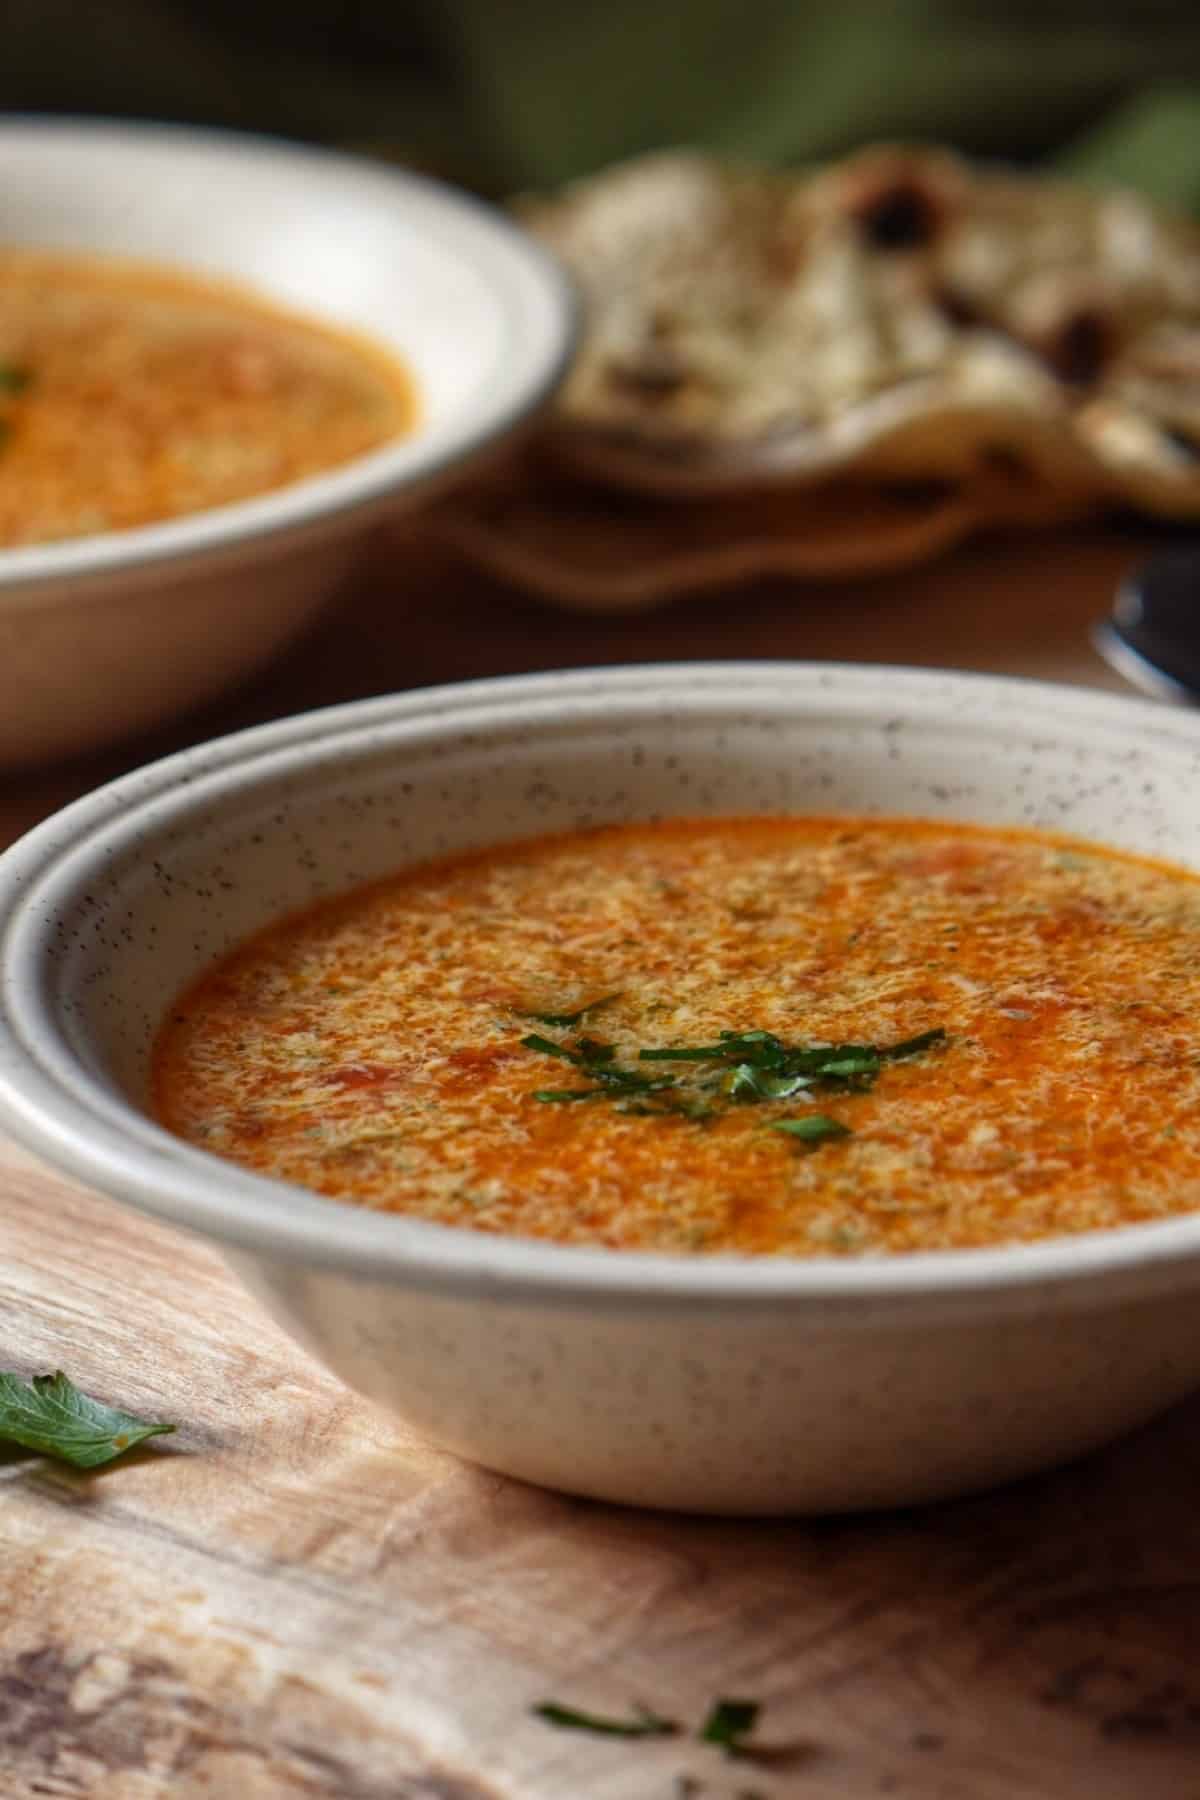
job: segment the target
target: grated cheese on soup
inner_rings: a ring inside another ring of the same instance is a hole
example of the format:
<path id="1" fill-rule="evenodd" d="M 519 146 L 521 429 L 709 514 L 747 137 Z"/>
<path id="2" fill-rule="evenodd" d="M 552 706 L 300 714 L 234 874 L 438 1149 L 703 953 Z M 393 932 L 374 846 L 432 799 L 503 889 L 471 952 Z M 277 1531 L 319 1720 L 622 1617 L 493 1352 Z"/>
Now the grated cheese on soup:
<path id="1" fill-rule="evenodd" d="M 1180 869 L 1043 834 L 899 820 L 763 817 L 618 826 L 532 841 L 421 867 L 273 927 L 203 976 L 177 1003 L 156 1049 L 155 1106 L 167 1127 L 217 1155 L 341 1200 L 473 1230 L 627 1249 L 792 1255 L 893 1252 L 1012 1243 L 1159 1218 L 1200 1206 L 1200 879 Z"/>

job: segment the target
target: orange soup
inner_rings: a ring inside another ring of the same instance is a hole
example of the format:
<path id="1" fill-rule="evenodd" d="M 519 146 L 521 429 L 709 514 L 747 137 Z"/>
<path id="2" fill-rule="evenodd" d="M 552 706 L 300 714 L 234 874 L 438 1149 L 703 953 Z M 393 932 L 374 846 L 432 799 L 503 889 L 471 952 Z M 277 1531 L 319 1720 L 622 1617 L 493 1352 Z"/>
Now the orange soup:
<path id="1" fill-rule="evenodd" d="M 1048 835 L 891 819 L 760 818 L 620 826 L 523 843 L 425 866 L 275 926 L 210 971 L 178 1001 L 159 1041 L 154 1072 L 157 1114 L 172 1131 L 222 1157 L 348 1202 L 478 1231 L 642 1250 L 801 1255 L 890 1252 L 1005 1244 L 1149 1220 L 1200 1206 L 1200 880 L 1183 870 Z"/>
<path id="2" fill-rule="evenodd" d="M 284 312 L 236 288 L 141 266 L 0 249 L 0 547 L 12 548 L 146 524 L 262 494 L 345 462 L 409 430 L 414 416 L 413 392 L 406 373 L 384 349 Z"/>

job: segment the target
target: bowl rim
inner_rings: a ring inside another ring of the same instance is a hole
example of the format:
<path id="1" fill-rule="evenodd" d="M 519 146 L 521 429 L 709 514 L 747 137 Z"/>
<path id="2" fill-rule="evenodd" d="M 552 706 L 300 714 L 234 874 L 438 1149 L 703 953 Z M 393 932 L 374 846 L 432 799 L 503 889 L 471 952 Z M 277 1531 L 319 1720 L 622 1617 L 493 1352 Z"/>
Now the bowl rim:
<path id="1" fill-rule="evenodd" d="M 1200 778 L 1200 715 L 1165 710 L 1154 701 L 1023 678 L 881 665 L 759 661 L 641 664 L 464 682 L 346 703 L 263 724 L 183 750 L 104 784 L 34 827 L 0 857 L 0 1125 L 46 1161 L 98 1189 L 240 1252 L 448 1293 L 553 1305 L 596 1304 L 619 1309 L 822 1308 L 841 1317 L 868 1301 L 864 1322 L 893 1306 L 963 1311 L 988 1295 L 995 1304 L 1080 1304 L 1100 1291 L 1138 1294 L 1200 1281 L 1200 1214 L 1012 1246 L 857 1257 L 759 1258 L 721 1254 L 701 1257 L 556 1244 L 483 1234 L 370 1211 L 244 1170 L 176 1139 L 94 1077 L 67 1044 L 46 978 L 52 919 L 42 909 L 151 821 L 156 832 L 265 779 L 337 764 L 414 727 L 450 737 L 518 723 L 523 730 L 607 714 L 633 703 L 658 712 L 720 697 L 743 708 L 768 692 L 803 710 L 841 697 L 884 719 L 900 705 L 936 716 L 954 696 L 964 703 L 966 731 L 982 711 L 1025 726 L 1089 728 L 1139 747 L 1186 753 Z"/>
<path id="2" fill-rule="evenodd" d="M 449 254 L 463 258 L 482 279 L 502 311 L 506 338 L 479 397 L 432 433 L 420 429 L 327 471 L 258 495 L 155 523 L 0 551 L 0 604 L 35 596 L 47 585 L 143 571 L 152 577 L 159 566 L 264 545 L 282 535 L 334 524 L 349 512 L 437 483 L 544 410 L 564 377 L 578 345 L 582 306 L 577 286 L 563 264 L 497 206 L 429 175 L 346 152 L 271 134 L 205 126 L 84 116 L 10 113 L 0 117 L 0 161 L 7 150 L 50 145 L 77 150 L 82 170 L 96 145 L 132 157 L 164 152 L 169 157 L 256 163 L 287 178 L 314 170 L 374 199 L 381 210 L 418 210 L 423 231 L 436 233 Z"/>

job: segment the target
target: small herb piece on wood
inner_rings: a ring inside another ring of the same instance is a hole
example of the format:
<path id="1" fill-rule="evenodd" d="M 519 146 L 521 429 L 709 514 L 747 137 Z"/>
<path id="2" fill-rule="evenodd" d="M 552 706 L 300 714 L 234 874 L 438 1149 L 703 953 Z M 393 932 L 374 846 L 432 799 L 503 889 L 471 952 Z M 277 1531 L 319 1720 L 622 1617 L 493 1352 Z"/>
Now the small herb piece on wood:
<path id="1" fill-rule="evenodd" d="M 0 360 L 0 393 L 15 395 L 21 393 L 29 386 L 31 379 L 30 371 L 22 365 Z"/>
<path id="2" fill-rule="evenodd" d="M 747 1747 L 743 1740 L 753 1731 L 761 1710 L 759 1703 L 740 1699 L 718 1699 L 713 1704 L 698 1734 L 700 1741 L 717 1745 L 729 1756 L 737 1756 L 745 1753 Z"/>
<path id="3" fill-rule="evenodd" d="M 783 1132 L 809 1143 L 818 1143 L 826 1140 L 852 1135 L 851 1129 L 841 1122 L 824 1114 L 812 1113 L 798 1118 L 772 1121 L 767 1129 Z"/>
<path id="4" fill-rule="evenodd" d="M 532 1707 L 534 1715 L 557 1727 L 624 1738 L 662 1737 L 677 1735 L 680 1728 L 676 1722 L 660 1716 L 640 1705 L 635 1705 L 633 1719 L 622 1720 L 589 1713 L 551 1701 Z"/>
<path id="5" fill-rule="evenodd" d="M 105 1465 L 152 1436 L 171 1433 L 177 1428 L 173 1424 L 145 1422 L 84 1396 L 60 1370 L 51 1375 L 37 1376 L 28 1384 L 13 1374 L 0 1372 L 0 1441 L 51 1456 L 79 1468 L 88 1469 Z"/>

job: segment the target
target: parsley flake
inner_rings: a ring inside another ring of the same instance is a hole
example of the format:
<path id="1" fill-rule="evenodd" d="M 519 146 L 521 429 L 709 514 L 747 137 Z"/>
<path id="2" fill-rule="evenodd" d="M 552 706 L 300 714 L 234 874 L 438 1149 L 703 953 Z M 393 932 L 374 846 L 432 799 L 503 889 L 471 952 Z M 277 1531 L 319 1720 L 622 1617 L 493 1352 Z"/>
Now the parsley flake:
<path id="1" fill-rule="evenodd" d="M 786 1133 L 806 1142 L 815 1143 L 851 1135 L 851 1129 L 842 1122 L 821 1113 L 811 1113 L 798 1118 L 772 1121 L 767 1128 Z"/>
<path id="2" fill-rule="evenodd" d="M 759 1703 L 740 1699 L 719 1699 L 714 1702 L 706 1719 L 698 1734 L 700 1741 L 717 1745 L 730 1757 L 746 1754 L 744 1739 L 753 1731 L 761 1710 Z"/>
<path id="3" fill-rule="evenodd" d="M 947 1039 L 946 1031 L 939 1027 L 927 1031 L 883 1050 L 879 1053 L 882 1058 L 888 1060 L 903 1060 L 945 1043 Z"/>
<path id="4" fill-rule="evenodd" d="M 537 1034 L 529 1034 L 519 1040 L 523 1047 L 560 1058 L 569 1062 L 578 1063 L 581 1059 L 565 1047 Z"/>
<path id="5" fill-rule="evenodd" d="M 608 1005 L 620 997 L 619 993 L 613 993 L 601 997 L 570 1013 L 525 1011 L 519 1015 L 550 1027 L 570 1029 L 580 1024 L 586 1016 L 600 1008 Z"/>
<path id="6" fill-rule="evenodd" d="M 677 1735 L 680 1728 L 676 1722 L 658 1715 L 642 1705 L 634 1705 L 634 1718 L 623 1720 L 590 1713 L 550 1701 L 536 1705 L 531 1709 L 534 1715 L 557 1727 L 623 1738 L 661 1737 Z"/>

